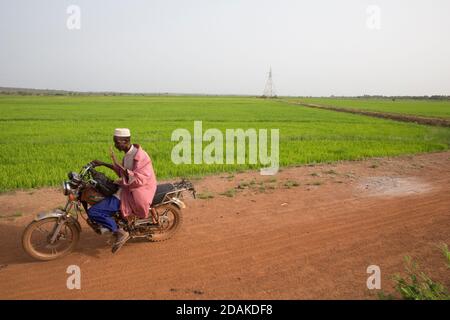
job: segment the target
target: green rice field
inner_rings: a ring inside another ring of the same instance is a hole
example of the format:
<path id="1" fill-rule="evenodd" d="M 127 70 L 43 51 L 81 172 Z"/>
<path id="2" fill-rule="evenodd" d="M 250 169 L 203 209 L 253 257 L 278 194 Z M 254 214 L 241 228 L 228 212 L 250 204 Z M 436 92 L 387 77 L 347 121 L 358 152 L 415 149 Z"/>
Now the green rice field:
<path id="1" fill-rule="evenodd" d="M 434 127 L 374 118 L 359 115 L 305 108 L 277 101 L 245 97 L 135 96 L 0 96 L 0 191 L 60 185 L 68 171 L 78 171 L 82 165 L 94 159 L 110 162 L 108 149 L 112 144 L 112 134 L 115 127 L 127 127 L 131 129 L 133 142 L 141 144 L 151 157 L 158 179 L 199 176 L 220 172 L 232 172 L 247 169 L 258 169 L 259 165 L 190 164 L 175 165 L 171 160 L 171 151 L 177 142 L 171 142 L 172 130 L 183 127 L 193 132 L 194 121 L 203 121 L 203 131 L 208 128 L 229 129 L 244 128 L 255 128 L 280 129 L 280 166 L 382 156 L 389 156 L 447 150 L 450 144 L 450 128 Z M 429 116 L 448 115 L 448 110 L 433 102 L 427 102 L 429 106 L 410 104 L 411 112 L 429 112 Z M 402 102 L 406 110 L 408 102 Z"/>
<path id="2" fill-rule="evenodd" d="M 292 101 L 321 104 L 327 106 L 332 106 L 344 108 L 357 109 L 372 111 L 420 116 L 427 117 L 433 117 L 446 119 L 450 119 L 450 101 L 428 100 L 398 99 L 394 101 L 391 99 L 364 99 L 356 98 L 348 99 L 326 98 L 300 98 L 298 99 L 289 99 Z"/>

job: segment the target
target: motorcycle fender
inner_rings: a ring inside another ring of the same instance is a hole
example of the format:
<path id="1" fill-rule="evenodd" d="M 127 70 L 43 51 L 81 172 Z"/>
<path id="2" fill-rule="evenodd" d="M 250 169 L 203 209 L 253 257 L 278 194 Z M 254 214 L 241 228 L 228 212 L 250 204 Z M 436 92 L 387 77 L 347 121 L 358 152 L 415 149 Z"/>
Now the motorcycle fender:
<path id="1" fill-rule="evenodd" d="M 183 201 L 182 202 L 179 198 L 173 197 L 172 199 L 171 197 L 171 202 L 173 203 L 180 209 L 186 208 L 186 206 Z"/>
<path id="2" fill-rule="evenodd" d="M 56 210 L 52 212 L 43 213 L 39 213 L 35 218 L 34 221 L 38 221 L 49 218 L 58 218 L 66 214 L 61 210 Z M 74 224 L 77 229 L 81 232 L 81 226 L 79 222 L 74 218 L 73 217 L 69 217 L 68 219 L 68 223 L 73 224 Z"/>
<path id="3" fill-rule="evenodd" d="M 48 218 L 57 218 L 65 214 L 62 210 L 58 210 L 58 209 L 52 212 L 46 212 L 37 214 L 34 220 L 35 221 L 39 221 Z"/>

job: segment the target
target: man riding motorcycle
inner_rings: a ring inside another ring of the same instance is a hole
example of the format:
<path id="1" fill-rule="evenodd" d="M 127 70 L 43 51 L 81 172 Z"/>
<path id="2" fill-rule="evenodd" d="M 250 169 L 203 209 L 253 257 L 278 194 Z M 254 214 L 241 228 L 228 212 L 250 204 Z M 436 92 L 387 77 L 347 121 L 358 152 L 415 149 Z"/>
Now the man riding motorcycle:
<path id="1" fill-rule="evenodd" d="M 110 153 L 113 164 L 109 164 L 98 160 L 91 161 L 94 166 L 104 166 L 114 170 L 119 177 L 115 182 L 120 186 L 118 192 L 96 204 L 89 208 L 88 215 L 91 220 L 110 230 L 115 237 L 115 241 L 112 247 L 112 252 L 115 253 L 123 246 L 130 237 L 128 232 L 118 227 L 112 216 L 120 209 L 122 216 L 127 219 L 131 219 L 135 216 L 143 219 L 148 217 L 150 204 L 151 204 L 156 191 L 157 183 L 150 157 L 139 144 L 131 144 L 131 137 L 130 130 L 126 128 L 116 128 L 113 136 L 115 148 L 125 153 L 122 164 L 119 163 L 112 149 L 110 149 Z"/>

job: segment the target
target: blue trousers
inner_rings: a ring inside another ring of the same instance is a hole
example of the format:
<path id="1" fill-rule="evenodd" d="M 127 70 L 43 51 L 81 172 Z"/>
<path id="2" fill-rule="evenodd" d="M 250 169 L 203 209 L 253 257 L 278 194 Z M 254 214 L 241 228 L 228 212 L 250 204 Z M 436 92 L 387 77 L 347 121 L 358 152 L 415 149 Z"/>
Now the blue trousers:
<path id="1" fill-rule="evenodd" d="M 106 198 L 100 202 L 94 205 L 88 209 L 88 215 L 91 220 L 99 224 L 104 227 L 108 228 L 112 232 L 116 232 L 118 228 L 116 222 L 112 216 L 119 210 L 120 206 L 120 200 L 113 196 L 111 196 Z"/>

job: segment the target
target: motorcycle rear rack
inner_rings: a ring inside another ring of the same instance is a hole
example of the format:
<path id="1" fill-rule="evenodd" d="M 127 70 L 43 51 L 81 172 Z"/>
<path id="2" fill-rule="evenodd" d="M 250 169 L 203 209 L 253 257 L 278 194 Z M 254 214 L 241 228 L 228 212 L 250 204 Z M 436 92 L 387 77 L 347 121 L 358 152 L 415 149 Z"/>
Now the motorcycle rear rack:
<path id="1" fill-rule="evenodd" d="M 151 206 L 151 208 L 155 208 L 168 204 L 172 202 L 172 198 L 176 198 L 181 199 L 182 197 L 182 193 L 185 191 L 193 191 L 187 188 L 180 188 L 182 189 L 177 189 L 169 192 L 167 193 L 166 194 L 161 202 L 155 205 Z M 195 190 L 194 192 L 194 198 L 195 196 Z"/>

